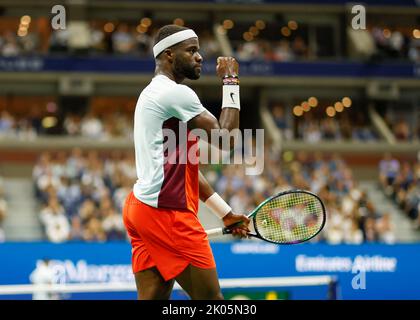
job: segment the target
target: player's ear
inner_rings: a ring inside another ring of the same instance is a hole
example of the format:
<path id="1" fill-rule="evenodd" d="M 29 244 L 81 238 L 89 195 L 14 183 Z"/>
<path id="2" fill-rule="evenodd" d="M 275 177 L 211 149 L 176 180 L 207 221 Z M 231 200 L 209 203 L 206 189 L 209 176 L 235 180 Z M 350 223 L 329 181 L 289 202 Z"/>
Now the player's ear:
<path id="1" fill-rule="evenodd" d="M 166 56 L 168 60 L 168 61 L 172 63 L 174 58 L 173 56 L 173 52 L 170 49 L 166 49 L 164 52 L 164 53 Z"/>

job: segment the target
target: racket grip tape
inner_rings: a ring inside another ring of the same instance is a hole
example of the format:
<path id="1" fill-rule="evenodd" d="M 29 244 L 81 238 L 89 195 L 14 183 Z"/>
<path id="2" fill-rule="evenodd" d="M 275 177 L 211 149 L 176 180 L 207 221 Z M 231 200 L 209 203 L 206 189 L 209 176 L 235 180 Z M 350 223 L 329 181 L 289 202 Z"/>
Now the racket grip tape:
<path id="1" fill-rule="evenodd" d="M 215 229 L 206 230 L 207 236 L 210 238 L 221 236 L 224 234 L 223 229 L 224 228 L 213 228 Z"/>

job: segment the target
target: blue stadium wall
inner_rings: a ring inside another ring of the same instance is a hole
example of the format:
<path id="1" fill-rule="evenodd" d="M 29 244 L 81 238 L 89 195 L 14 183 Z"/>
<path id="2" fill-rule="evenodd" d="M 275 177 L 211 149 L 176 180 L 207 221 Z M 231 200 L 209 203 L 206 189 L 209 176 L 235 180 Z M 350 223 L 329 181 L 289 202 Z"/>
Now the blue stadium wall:
<path id="1" fill-rule="evenodd" d="M 420 267 L 420 244 L 400 245 L 390 245 L 368 244 L 357 246 L 344 245 L 306 244 L 290 246 L 280 246 L 268 244 L 258 241 L 244 241 L 228 243 L 213 243 L 212 246 L 218 267 L 219 278 L 307 276 L 314 275 L 333 275 L 337 277 L 339 285 L 339 299 L 420 299 L 420 278 L 418 274 Z M 29 284 L 29 274 L 34 270 L 37 260 L 47 258 L 52 260 L 57 281 L 61 283 L 132 281 L 131 266 L 131 247 L 128 243 L 71 243 L 63 244 L 41 243 L 0 243 L 0 285 L 11 284 Z M 325 286 L 298 288 L 261 288 L 261 289 L 225 291 L 225 295 L 229 297 L 239 294 L 248 296 L 255 299 L 267 297 L 267 293 L 271 291 L 271 296 L 289 299 L 326 299 L 329 289 Z M 134 291 L 124 293 L 99 293 L 67 294 L 62 298 L 69 299 L 136 299 Z M 9 296 L 0 295 L 0 299 L 31 299 L 31 295 Z M 186 299 L 185 295 L 178 291 L 172 295 L 174 299 Z"/>

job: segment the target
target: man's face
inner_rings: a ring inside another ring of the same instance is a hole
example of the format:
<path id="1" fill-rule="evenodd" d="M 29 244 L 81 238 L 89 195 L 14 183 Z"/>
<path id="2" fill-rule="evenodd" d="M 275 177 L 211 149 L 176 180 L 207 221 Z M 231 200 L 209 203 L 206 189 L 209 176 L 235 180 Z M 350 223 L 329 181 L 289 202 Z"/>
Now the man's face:
<path id="1" fill-rule="evenodd" d="M 200 75 L 201 75 L 202 57 L 198 52 L 199 48 L 199 43 L 197 38 L 192 38 L 184 41 L 178 45 L 174 49 L 174 61 L 173 66 L 175 75 L 179 77 L 185 77 L 191 80 L 199 79 Z"/>

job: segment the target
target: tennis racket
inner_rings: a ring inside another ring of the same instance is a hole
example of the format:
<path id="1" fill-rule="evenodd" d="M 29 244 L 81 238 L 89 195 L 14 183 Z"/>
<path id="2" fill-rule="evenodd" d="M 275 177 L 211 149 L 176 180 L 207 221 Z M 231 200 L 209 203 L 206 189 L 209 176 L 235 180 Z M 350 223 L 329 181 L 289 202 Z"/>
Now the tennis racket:
<path id="1" fill-rule="evenodd" d="M 273 243 L 280 244 L 295 244 L 304 242 L 309 240 L 316 236 L 324 227 L 326 220 L 326 212 L 324 204 L 318 196 L 310 192 L 302 190 L 293 190 L 280 193 L 267 199 L 251 212 L 248 216 L 253 223 L 255 233 L 249 233 L 248 235 L 254 237 Z M 205 231 L 210 238 L 226 234 L 231 234 L 233 228 L 239 224 L 235 224 L 227 227 L 212 229 Z"/>

